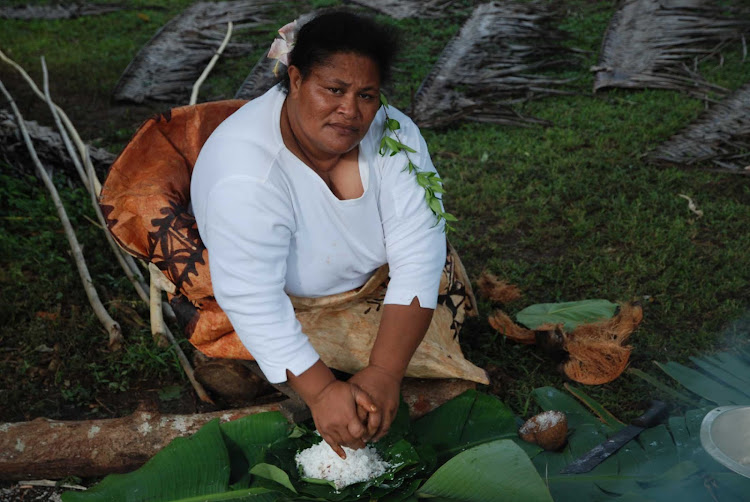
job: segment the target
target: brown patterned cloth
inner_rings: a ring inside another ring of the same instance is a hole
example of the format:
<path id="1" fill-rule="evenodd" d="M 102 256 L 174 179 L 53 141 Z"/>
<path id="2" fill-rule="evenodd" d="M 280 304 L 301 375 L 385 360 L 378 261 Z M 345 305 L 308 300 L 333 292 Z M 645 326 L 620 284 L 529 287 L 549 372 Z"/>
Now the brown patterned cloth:
<path id="1" fill-rule="evenodd" d="M 241 100 L 228 100 L 178 108 L 148 120 L 140 128 L 113 164 L 103 187 L 100 202 L 109 229 L 119 244 L 132 255 L 155 264 L 176 287 L 178 291 L 170 300 L 190 342 L 206 356 L 235 359 L 252 359 L 213 296 L 208 261 L 208 253 L 200 238 L 194 216 L 188 212 L 191 174 L 200 149 L 213 131 L 221 122 L 246 102 Z M 353 374 L 367 365 L 370 350 L 377 334 L 389 271 L 385 265 L 362 287 L 345 293 L 318 298 L 291 298 L 302 327 L 326 365 Z M 438 304 L 427 334 L 407 369 L 407 376 L 427 378 L 459 378 L 488 384 L 485 372 L 464 359 L 457 338 L 465 317 L 476 314 L 476 305 L 468 278 L 457 254 L 450 245 L 440 287 Z"/>

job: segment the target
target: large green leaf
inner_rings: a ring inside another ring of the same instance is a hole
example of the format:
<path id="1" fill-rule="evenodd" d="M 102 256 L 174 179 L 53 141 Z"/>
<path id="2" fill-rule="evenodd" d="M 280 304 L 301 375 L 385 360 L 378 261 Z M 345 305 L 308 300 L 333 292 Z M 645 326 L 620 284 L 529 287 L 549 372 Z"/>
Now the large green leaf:
<path id="1" fill-rule="evenodd" d="M 280 412 L 268 412 L 248 416 L 221 424 L 220 429 L 230 456 L 231 469 L 231 477 L 230 482 L 234 483 L 245 475 L 251 467 L 264 460 L 266 452 L 272 445 L 287 441 L 290 429 L 290 425 Z"/>
<path id="2" fill-rule="evenodd" d="M 474 502 L 527 501 L 553 501 L 547 489 L 523 450 L 510 440 L 498 440 L 477 446 L 458 454 L 447 462 L 434 473 L 417 492 L 418 497 L 438 497 L 447 500 Z"/>
<path id="3" fill-rule="evenodd" d="M 565 332 L 571 332 L 580 324 L 595 322 L 611 318 L 615 313 L 617 305 L 607 300 L 599 299 L 586 300 L 560 303 L 535 304 L 523 309 L 515 315 L 518 322 L 533 330 L 544 324 L 563 324 Z"/>
<path id="4" fill-rule="evenodd" d="M 718 405 L 729 405 L 750 404 L 750 397 L 743 393 L 733 388 L 728 384 L 718 379 L 674 362 L 669 362 L 665 363 L 657 363 L 658 367 L 689 390 L 703 398 Z"/>
<path id="5" fill-rule="evenodd" d="M 412 425 L 412 444 L 433 447 L 440 459 L 446 459 L 467 448 L 493 440 L 515 438 L 520 424 L 514 414 L 506 405 L 496 398 L 473 390 L 469 390 L 444 404 L 418 420 Z"/>
<path id="6" fill-rule="evenodd" d="M 138 502 L 148 502 L 171 501 L 224 492 L 228 489 L 230 470 L 228 453 L 219 428 L 218 420 L 213 420 L 204 426 L 195 434 L 188 438 L 178 438 L 174 440 L 139 469 L 129 474 L 115 474 L 108 476 L 100 483 L 91 489 L 84 492 L 65 492 L 62 497 L 64 502 L 95 502 L 99 501 Z"/>

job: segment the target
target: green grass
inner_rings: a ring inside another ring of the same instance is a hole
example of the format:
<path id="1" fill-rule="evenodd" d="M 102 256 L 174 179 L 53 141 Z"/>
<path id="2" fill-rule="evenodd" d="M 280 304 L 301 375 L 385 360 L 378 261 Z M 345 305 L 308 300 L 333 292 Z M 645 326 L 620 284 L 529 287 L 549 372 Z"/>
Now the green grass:
<path id="1" fill-rule="evenodd" d="M 654 373 L 653 360 L 687 362 L 689 356 L 747 343 L 750 279 L 747 252 L 750 247 L 750 180 L 746 177 L 694 168 L 652 165 L 645 155 L 700 115 L 706 103 L 678 92 L 655 90 L 613 90 L 592 94 L 593 74 L 587 69 L 596 63 L 601 39 L 615 7 L 609 4 L 572 0 L 559 4 L 561 27 L 571 34 L 567 45 L 584 50 L 579 63 L 558 75 L 576 79 L 566 87 L 575 94 L 533 101 L 518 108 L 524 113 L 551 121 L 553 126 L 520 128 L 465 122 L 443 129 L 423 131 L 447 188 L 446 208 L 460 219 L 450 237 L 474 280 L 485 270 L 522 288 L 524 298 L 504 308 L 510 315 L 532 303 L 601 298 L 644 303 L 644 321 L 632 338 L 631 366 Z M 39 396 L 37 405 L 27 398 L 0 417 L 65 414 L 65 404 L 91 405 L 101 393 L 119 392 L 183 379 L 170 352 L 156 349 L 139 319 L 148 317 L 112 262 L 101 235 L 83 217 L 87 203 L 81 191 L 62 188 L 83 237 L 96 284 L 126 331 L 127 349 L 118 355 L 105 352 L 106 337 L 89 310 L 52 207 L 36 180 L 3 176 L 0 197 L 0 227 L 7 238 L 0 240 L 0 346 L 22 351 L 26 365 L 0 362 L 4 393 L 0 393 L 0 410 L 29 392 Z M 189 0 L 142 1 L 143 8 L 97 17 L 51 22 L 3 22 L 0 47 L 38 78 L 38 56 L 46 55 L 55 94 L 87 138 L 98 138 L 97 144 L 117 151 L 151 110 L 147 107 L 120 107 L 112 114 L 108 98 L 119 76 L 142 44 Z M 462 334 L 465 353 L 479 365 L 495 365 L 501 375 L 492 389 L 518 413 L 533 412 L 529 391 L 541 385 L 563 386 L 564 380 L 552 362 L 534 348 L 506 341 L 485 322 L 495 306 L 480 298 L 480 316 L 468 322 Z M 408 112 L 411 97 L 461 23 L 455 19 L 387 21 L 401 28 L 405 48 L 397 61 L 389 97 L 392 103 Z M 236 39 L 256 45 L 246 58 L 222 59 L 202 90 L 201 100 L 230 98 L 270 43 L 275 29 L 294 17 L 287 2 L 277 5 L 268 33 L 243 33 Z M 620 417 L 628 418 L 655 390 L 626 374 L 611 383 L 586 390 Z M 737 44 L 699 66 L 711 82 L 735 89 L 750 79 L 750 67 Z M 25 376 L 41 362 L 37 346 L 60 342 L 66 364 L 40 383 Z M 45 107 L 35 103 L 22 83 L 5 67 L 1 75 L 22 104 L 27 119 L 44 120 Z M 695 217 L 679 193 L 692 197 L 705 216 Z M 37 312 L 59 312 L 56 322 L 37 316 Z M 146 6 L 161 5 L 165 10 L 146 10 Z"/>

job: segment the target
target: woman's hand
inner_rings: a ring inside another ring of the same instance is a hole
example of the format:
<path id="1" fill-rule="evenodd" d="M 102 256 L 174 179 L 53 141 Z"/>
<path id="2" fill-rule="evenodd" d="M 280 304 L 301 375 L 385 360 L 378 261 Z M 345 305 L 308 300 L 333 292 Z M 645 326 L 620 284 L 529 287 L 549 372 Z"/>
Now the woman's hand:
<path id="1" fill-rule="evenodd" d="M 372 400 L 365 391 L 356 385 L 346 382 L 334 380 L 323 389 L 320 394 L 308 403 L 317 429 L 323 438 L 340 457 L 346 459 L 342 445 L 354 449 L 364 448 L 366 442 L 364 438 L 368 430 L 359 418 L 357 409 L 369 410 L 369 413 L 375 413 L 377 409 Z"/>
<path id="2" fill-rule="evenodd" d="M 373 400 L 363 389 L 353 383 L 338 381 L 324 363 L 319 360 L 308 370 L 297 376 L 287 371 L 288 382 L 310 408 L 317 429 L 323 438 L 340 457 L 345 459 L 346 455 L 342 446 L 358 449 L 365 446 L 364 438 L 367 432 L 364 422 L 358 415 L 358 409 L 365 410 L 369 413 L 376 413 L 378 409 Z"/>
<path id="3" fill-rule="evenodd" d="M 357 411 L 360 419 L 364 421 L 366 416 L 367 428 L 364 440 L 368 441 L 372 440 L 376 441 L 383 437 L 389 430 L 398 410 L 401 378 L 385 368 L 371 364 L 350 378 L 348 382 L 358 386 L 371 396 L 378 411 L 369 411 L 364 407 L 358 406 Z"/>

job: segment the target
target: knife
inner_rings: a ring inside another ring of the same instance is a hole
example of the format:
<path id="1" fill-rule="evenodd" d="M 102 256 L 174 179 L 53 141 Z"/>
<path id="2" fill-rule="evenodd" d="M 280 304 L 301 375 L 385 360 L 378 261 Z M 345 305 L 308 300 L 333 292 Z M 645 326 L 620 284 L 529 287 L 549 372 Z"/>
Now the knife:
<path id="1" fill-rule="evenodd" d="M 613 435 L 607 440 L 596 446 L 580 457 L 566 466 L 560 473 L 563 474 L 575 474 L 588 472 L 598 465 L 624 445 L 636 437 L 645 429 L 657 425 L 668 416 L 668 409 L 665 403 L 654 399 L 645 413 L 631 422 L 631 425 L 627 426 Z"/>

